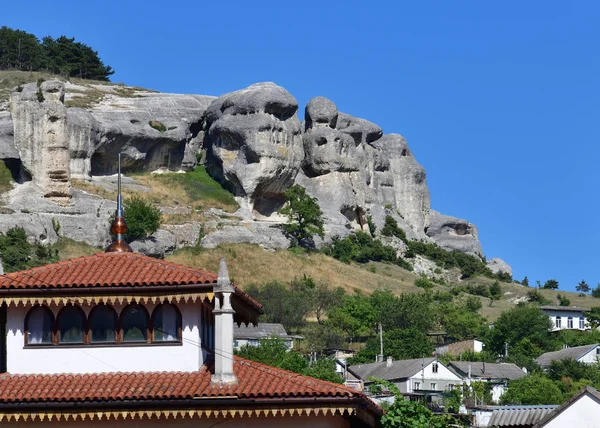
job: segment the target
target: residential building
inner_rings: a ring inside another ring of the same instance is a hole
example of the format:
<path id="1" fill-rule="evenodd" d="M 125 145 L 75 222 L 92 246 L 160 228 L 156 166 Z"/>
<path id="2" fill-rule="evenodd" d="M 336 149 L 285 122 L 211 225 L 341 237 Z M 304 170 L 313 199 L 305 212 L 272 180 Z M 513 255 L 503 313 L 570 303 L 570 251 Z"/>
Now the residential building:
<path id="1" fill-rule="evenodd" d="M 600 344 L 593 344 L 589 345 L 586 345 L 574 347 L 568 347 L 558 351 L 544 353 L 535 360 L 542 368 L 546 369 L 551 365 L 553 361 L 558 361 L 566 359 L 573 360 L 587 364 L 593 364 L 600 361 Z"/>
<path id="2" fill-rule="evenodd" d="M 468 339 L 470 340 L 465 340 L 442 345 L 436 347 L 436 353 L 439 355 L 449 354 L 452 355 L 459 355 L 465 352 L 472 352 L 477 353 L 482 352 L 484 346 L 483 342 L 477 339 Z"/>
<path id="3" fill-rule="evenodd" d="M 547 415 L 533 426 L 533 428 L 562 428 L 567 427 L 590 428 L 600 426 L 598 417 L 600 414 L 600 392 L 594 388 L 588 386 L 579 393 Z"/>
<path id="4" fill-rule="evenodd" d="M 591 328 L 589 322 L 584 316 L 584 312 L 589 312 L 589 308 L 570 306 L 554 306 L 546 305 L 539 308 L 550 318 L 552 325 L 551 330 L 555 331 L 567 329 L 572 330 L 587 330 Z"/>
<path id="5" fill-rule="evenodd" d="M 293 349 L 295 339 L 302 339 L 302 336 L 296 336 L 288 335 L 283 325 L 276 323 L 259 323 L 256 325 L 234 324 L 234 330 L 233 334 L 234 340 L 234 349 L 238 350 L 247 345 L 252 346 L 258 346 L 261 340 L 275 337 L 281 339 L 289 350 Z"/>
<path id="6" fill-rule="evenodd" d="M 492 401 L 497 403 L 505 392 L 509 381 L 518 379 L 527 375 L 524 371 L 514 364 L 510 363 L 496 363 L 474 362 L 453 361 L 449 363 L 449 368 L 462 378 L 468 386 L 471 381 L 487 382 L 491 384 Z"/>
<path id="7" fill-rule="evenodd" d="M 393 383 L 403 394 L 408 395 L 434 397 L 439 397 L 444 392 L 462 385 L 463 381 L 460 377 L 435 358 L 426 358 L 406 360 L 392 360 L 389 356 L 387 360 L 383 362 L 353 365 L 348 367 L 348 377 L 364 381 L 365 387 L 373 383 L 370 379 L 372 377 L 379 378 Z"/>
<path id="8" fill-rule="evenodd" d="M 217 274 L 134 254 L 122 238 L 126 228 L 120 206 L 112 229 L 118 237 L 106 252 L 0 276 L 0 347 L 2 351 L 0 385 L 0 421 L 6 425 L 29 426 L 40 424 L 73 427 L 213 426 L 226 427 L 312 426 L 325 427 L 375 426 L 382 410 L 362 393 L 340 385 L 307 377 L 233 356 L 233 324 L 257 323 L 262 306 L 230 282 L 227 267 L 223 258 Z"/>

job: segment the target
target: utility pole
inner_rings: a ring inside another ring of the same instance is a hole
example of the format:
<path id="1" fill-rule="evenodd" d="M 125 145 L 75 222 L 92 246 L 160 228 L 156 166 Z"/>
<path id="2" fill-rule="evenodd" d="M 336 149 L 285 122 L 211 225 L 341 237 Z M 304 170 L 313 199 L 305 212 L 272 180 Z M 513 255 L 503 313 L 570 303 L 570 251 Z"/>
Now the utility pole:
<path id="1" fill-rule="evenodd" d="M 382 324 L 383 323 L 379 322 L 379 326 L 380 342 L 380 354 L 379 361 L 382 362 L 383 362 L 384 357 L 383 350 L 383 335 Z"/>

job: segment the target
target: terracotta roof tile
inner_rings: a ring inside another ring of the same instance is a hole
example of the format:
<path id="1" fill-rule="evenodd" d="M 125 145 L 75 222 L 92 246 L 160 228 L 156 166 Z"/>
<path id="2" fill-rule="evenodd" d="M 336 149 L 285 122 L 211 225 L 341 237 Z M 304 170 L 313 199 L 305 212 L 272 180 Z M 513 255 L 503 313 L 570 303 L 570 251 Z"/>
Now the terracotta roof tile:
<path id="1" fill-rule="evenodd" d="M 312 397 L 317 398 L 340 397 L 354 398 L 364 396 L 351 388 L 286 371 L 236 357 L 234 370 L 238 378 L 238 385 L 223 387 L 211 385 L 211 374 L 205 365 L 199 372 L 158 372 L 42 375 L 18 375 L 4 374 L 0 376 L 0 403 L 34 403 L 135 400 L 166 400 L 189 399 L 196 397 L 215 397 L 236 396 L 240 398 L 267 398 Z"/>

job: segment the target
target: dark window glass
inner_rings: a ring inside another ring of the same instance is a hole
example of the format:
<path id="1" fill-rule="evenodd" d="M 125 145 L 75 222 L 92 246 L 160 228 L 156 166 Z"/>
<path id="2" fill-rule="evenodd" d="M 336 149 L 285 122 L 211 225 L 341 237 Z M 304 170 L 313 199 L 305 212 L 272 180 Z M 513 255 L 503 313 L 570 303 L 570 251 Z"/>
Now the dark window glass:
<path id="1" fill-rule="evenodd" d="M 154 320 L 154 341 L 178 341 L 179 339 L 178 334 L 181 323 L 178 312 L 173 305 L 167 304 L 162 304 L 155 309 L 153 314 Z"/>
<path id="2" fill-rule="evenodd" d="M 47 307 L 37 306 L 30 310 L 27 320 L 27 344 L 52 344 L 52 333 L 54 321 L 54 317 L 51 311 Z"/>
<path id="3" fill-rule="evenodd" d="M 66 306 L 60 313 L 57 321 L 60 334 L 59 341 L 61 343 L 83 343 L 84 339 L 84 333 L 85 317 L 81 309 L 75 306 Z"/>
<path id="4" fill-rule="evenodd" d="M 121 326 L 123 333 L 123 342 L 147 342 L 147 327 L 148 325 L 147 314 L 144 308 L 139 305 L 130 305 L 124 309 L 121 315 Z"/>
<path id="5" fill-rule="evenodd" d="M 116 335 L 115 335 L 117 324 L 117 317 L 115 312 L 111 306 L 99 305 L 91 311 L 90 318 L 91 342 L 95 343 L 98 342 L 115 342 Z"/>

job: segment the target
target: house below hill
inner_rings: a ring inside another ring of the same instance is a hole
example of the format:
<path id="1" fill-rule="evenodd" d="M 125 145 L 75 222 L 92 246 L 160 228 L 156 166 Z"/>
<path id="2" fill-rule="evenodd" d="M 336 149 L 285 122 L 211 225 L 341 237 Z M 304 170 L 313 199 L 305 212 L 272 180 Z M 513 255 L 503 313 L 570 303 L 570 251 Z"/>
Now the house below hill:
<path id="1" fill-rule="evenodd" d="M 570 306 L 558 306 L 544 305 L 539 308 L 549 317 L 552 324 L 551 331 L 556 331 L 568 329 L 569 330 L 579 330 L 583 331 L 591 329 L 589 322 L 583 313 L 590 311 L 590 308 Z"/>
<path id="2" fill-rule="evenodd" d="M 453 371 L 463 379 L 466 385 L 470 385 L 471 381 L 485 382 L 491 385 L 492 402 L 498 403 L 501 397 L 506 391 L 508 385 L 508 381 L 519 379 L 526 376 L 526 373 L 516 365 L 511 363 L 496 363 L 474 362 L 453 361 L 449 363 L 449 369 Z"/>
<path id="3" fill-rule="evenodd" d="M 289 350 L 293 349 L 294 344 L 294 340 L 299 340 L 304 338 L 301 336 L 288 335 L 283 325 L 276 323 L 259 323 L 256 325 L 248 324 L 250 325 L 234 325 L 234 330 L 233 334 L 234 340 L 234 349 L 239 350 L 245 346 L 259 346 L 261 340 L 272 338 L 276 338 L 281 339 Z"/>
<path id="4" fill-rule="evenodd" d="M 536 361 L 543 369 L 547 369 L 551 365 L 553 361 L 558 361 L 566 359 L 576 361 L 587 364 L 593 364 L 600 361 L 600 344 L 593 344 L 589 345 L 586 345 L 574 347 L 569 347 L 558 351 L 548 352 L 543 354 L 536 359 Z"/>
<path id="5" fill-rule="evenodd" d="M 566 427 L 571 428 L 597 427 L 600 426 L 598 415 L 600 415 L 600 392 L 594 388 L 588 386 L 569 400 L 548 414 L 533 426 L 533 428 L 562 428 Z"/>

